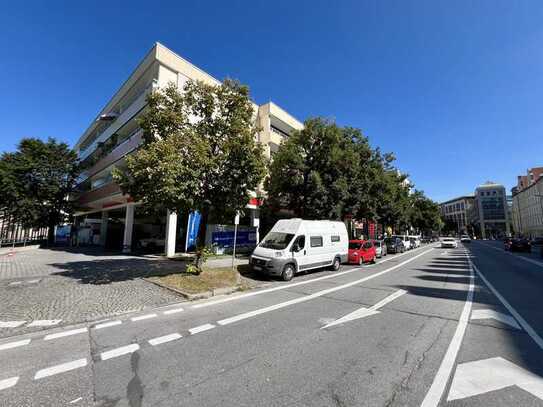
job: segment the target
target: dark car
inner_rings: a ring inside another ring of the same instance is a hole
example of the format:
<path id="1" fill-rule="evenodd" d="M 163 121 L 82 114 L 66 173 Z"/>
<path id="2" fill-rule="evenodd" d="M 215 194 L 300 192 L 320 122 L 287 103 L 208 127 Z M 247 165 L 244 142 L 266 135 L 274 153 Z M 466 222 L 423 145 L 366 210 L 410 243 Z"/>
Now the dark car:
<path id="1" fill-rule="evenodd" d="M 386 245 L 388 254 L 389 253 L 402 253 L 406 251 L 405 246 L 401 238 L 386 238 L 384 241 Z"/>
<path id="2" fill-rule="evenodd" d="M 535 237 L 532 241 L 532 246 L 536 245 L 539 246 L 543 246 L 543 237 Z"/>
<path id="3" fill-rule="evenodd" d="M 531 243 L 529 240 L 525 239 L 512 239 L 509 245 L 509 250 L 512 252 L 516 251 L 523 252 L 531 252 Z"/>

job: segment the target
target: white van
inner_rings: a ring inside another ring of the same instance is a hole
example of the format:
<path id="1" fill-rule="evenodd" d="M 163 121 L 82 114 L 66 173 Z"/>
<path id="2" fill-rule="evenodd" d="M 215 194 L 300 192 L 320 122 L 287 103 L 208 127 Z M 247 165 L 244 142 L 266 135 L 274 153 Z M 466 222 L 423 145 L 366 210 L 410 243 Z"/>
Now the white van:
<path id="1" fill-rule="evenodd" d="M 348 236 L 345 224 L 337 221 L 307 220 L 296 218 L 279 220 L 254 250 L 250 258 L 250 263 L 253 270 L 273 276 L 280 276 L 283 280 L 288 281 L 298 272 L 329 266 L 336 271 L 340 268 L 340 264 L 348 260 Z"/>

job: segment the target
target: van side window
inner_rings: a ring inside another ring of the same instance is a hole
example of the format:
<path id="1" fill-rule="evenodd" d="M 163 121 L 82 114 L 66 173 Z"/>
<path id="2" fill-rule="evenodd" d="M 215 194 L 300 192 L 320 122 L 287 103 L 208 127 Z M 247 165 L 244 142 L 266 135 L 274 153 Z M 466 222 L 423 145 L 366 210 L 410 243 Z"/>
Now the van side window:
<path id="1" fill-rule="evenodd" d="M 322 236 L 311 236 L 310 239 L 310 245 L 312 248 L 315 247 L 322 247 L 323 245 L 323 240 Z"/>
<path id="2" fill-rule="evenodd" d="M 332 235 L 331 238 L 331 242 L 339 242 L 340 240 L 340 236 L 338 235 Z"/>
<path id="3" fill-rule="evenodd" d="M 295 252 L 299 251 L 305 248 L 305 236 L 303 235 L 299 236 L 298 236 L 292 247 Z M 297 250 L 294 250 L 295 249 Z"/>

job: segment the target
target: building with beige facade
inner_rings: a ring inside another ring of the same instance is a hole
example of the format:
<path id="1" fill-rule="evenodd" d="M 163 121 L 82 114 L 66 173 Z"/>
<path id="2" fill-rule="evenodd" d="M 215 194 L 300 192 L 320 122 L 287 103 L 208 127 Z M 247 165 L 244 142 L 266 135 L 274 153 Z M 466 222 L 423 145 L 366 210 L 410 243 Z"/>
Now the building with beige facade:
<path id="1" fill-rule="evenodd" d="M 474 199 L 473 195 L 465 195 L 440 203 L 440 207 L 441 213 L 444 219 L 456 223 L 456 232 L 459 234 L 464 234 L 468 233 L 469 219 L 469 215 L 474 203 Z"/>
<path id="2" fill-rule="evenodd" d="M 512 219 L 514 232 L 518 235 L 531 238 L 543 236 L 543 176 L 539 175 L 530 179 L 529 175 L 523 180 L 524 183 L 512 189 Z"/>
<path id="3" fill-rule="evenodd" d="M 216 85 L 222 83 L 159 43 L 157 42 L 80 137 L 75 147 L 80 160 L 87 165 L 87 169 L 81 173 L 78 182 L 76 222 L 81 243 L 101 245 L 108 248 L 129 251 L 139 242 L 150 242 L 159 247 L 164 246 L 166 253 L 171 255 L 182 242 L 182 235 L 186 232 L 184 214 L 177 215 L 172 213 L 157 218 L 138 213 L 138 203 L 122 193 L 119 187 L 112 179 L 113 167 L 123 168 L 125 157 L 138 148 L 142 141 L 142 131 L 139 127 L 137 120 L 146 107 L 147 94 L 174 82 L 181 89 L 188 80 L 197 80 Z M 304 127 L 301 122 L 272 102 L 261 105 L 254 104 L 254 119 L 261 129 L 256 140 L 264 145 L 265 153 L 269 158 L 278 148 L 282 141 L 294 131 Z M 256 195 L 247 205 L 247 216 L 253 226 L 258 226 L 258 199 Z"/>

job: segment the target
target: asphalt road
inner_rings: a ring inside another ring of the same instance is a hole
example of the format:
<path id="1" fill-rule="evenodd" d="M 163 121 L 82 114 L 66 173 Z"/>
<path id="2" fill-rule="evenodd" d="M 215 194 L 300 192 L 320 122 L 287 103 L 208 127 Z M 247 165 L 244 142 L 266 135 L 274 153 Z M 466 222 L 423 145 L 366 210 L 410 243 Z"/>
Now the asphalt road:
<path id="1" fill-rule="evenodd" d="M 435 406 L 543 406 L 543 311 L 541 306 L 543 275 L 543 264 L 535 257 L 505 253 L 499 244 L 491 242 L 474 242 L 466 247 L 445 250 L 427 245 L 403 255 L 388 256 L 374 266 L 343 267 L 341 272 L 303 276 L 262 290 L 215 298 L 203 302 L 172 305 L 101 322 L 58 328 L 0 340 L 0 406 Z"/>

